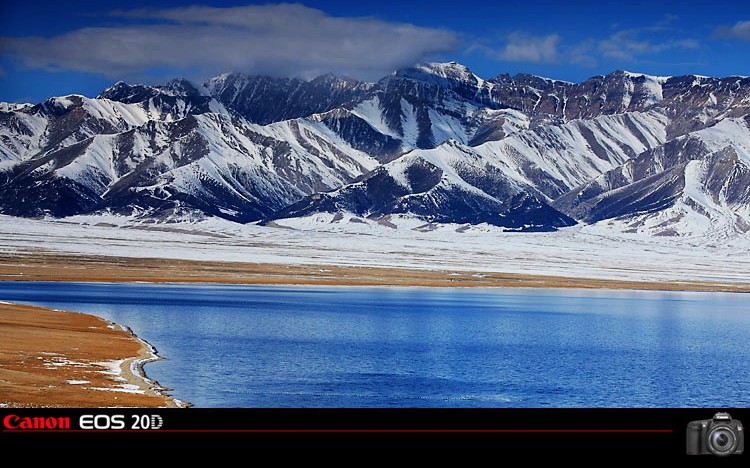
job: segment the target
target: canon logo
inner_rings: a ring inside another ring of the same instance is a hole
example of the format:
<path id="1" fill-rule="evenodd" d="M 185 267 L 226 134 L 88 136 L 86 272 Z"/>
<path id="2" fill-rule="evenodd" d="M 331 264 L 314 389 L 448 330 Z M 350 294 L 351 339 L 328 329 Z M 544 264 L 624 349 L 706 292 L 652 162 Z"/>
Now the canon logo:
<path id="1" fill-rule="evenodd" d="M 3 425 L 5 429 L 16 430 L 45 430 L 66 429 L 70 429 L 70 417 L 23 417 L 13 414 L 8 414 L 3 419 Z"/>

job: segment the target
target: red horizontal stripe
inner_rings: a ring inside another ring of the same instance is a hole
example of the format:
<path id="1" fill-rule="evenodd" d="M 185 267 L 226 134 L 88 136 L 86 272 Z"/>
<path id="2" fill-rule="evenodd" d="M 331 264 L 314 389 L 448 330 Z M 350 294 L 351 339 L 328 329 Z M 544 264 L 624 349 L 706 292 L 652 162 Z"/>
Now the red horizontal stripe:
<path id="1" fill-rule="evenodd" d="M 36 430 L 6 429 L 2 432 L 29 433 L 163 433 L 570 433 L 574 434 L 579 433 L 674 433 L 672 429 L 209 429 L 205 430 L 197 429 L 169 429 L 147 430 L 95 430 Z"/>

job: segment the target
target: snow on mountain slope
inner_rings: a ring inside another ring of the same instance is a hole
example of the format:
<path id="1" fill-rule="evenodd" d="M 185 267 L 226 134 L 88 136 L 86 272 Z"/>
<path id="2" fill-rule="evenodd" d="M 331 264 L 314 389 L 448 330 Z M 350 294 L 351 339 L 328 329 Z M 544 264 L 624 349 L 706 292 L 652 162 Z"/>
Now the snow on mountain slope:
<path id="1" fill-rule="evenodd" d="M 636 87 L 636 83 L 639 83 L 642 90 L 641 100 L 640 104 L 646 107 L 659 102 L 663 100 L 663 86 L 671 76 L 654 76 L 630 72 L 628 71 L 623 71 L 623 75 L 630 79 L 623 82 L 626 92 L 623 98 L 623 109 L 627 109 L 632 101 L 634 92 Z"/>
<path id="2" fill-rule="evenodd" d="M 47 125 L 47 119 L 39 115 L 14 110 L 7 112 L 0 111 L 0 173 L 20 161 L 29 157 L 39 151 L 43 134 Z"/>
<path id="3" fill-rule="evenodd" d="M 710 160 L 694 160 L 683 165 L 681 175 L 685 183 L 670 204 L 662 209 L 651 211 L 636 211 L 628 216 L 600 221 L 598 224 L 626 233 L 643 234 L 650 236 L 668 236 L 691 237 L 706 239 L 722 240 L 740 235 L 747 235 L 750 230 L 750 206 L 747 202 L 735 203 L 728 200 L 726 194 L 737 190 L 737 179 L 741 179 L 740 183 L 744 185 L 745 200 L 747 200 L 748 184 L 750 180 L 750 169 L 747 165 L 735 166 L 737 173 L 733 175 L 733 180 L 719 181 L 715 179 L 715 168 Z M 714 193 L 716 186 L 720 187 L 718 194 Z"/>
<path id="4" fill-rule="evenodd" d="M 557 200 L 555 206 L 577 218 L 590 222 L 619 218 L 607 224 L 616 225 L 629 232 L 648 233 L 654 235 L 665 235 L 726 237 L 735 233 L 750 232 L 750 130 L 746 119 L 725 119 L 711 127 L 685 135 L 654 149 L 643 153 L 611 171 L 605 173 Z"/>
<path id="5" fill-rule="evenodd" d="M 134 105 L 144 112 L 149 120 L 175 121 L 190 115 L 195 115 L 207 113 L 229 113 L 225 106 L 210 95 L 208 89 L 184 79 L 175 79 L 162 86 L 132 85 L 123 82 L 119 82 L 103 91 L 97 98 Z"/>
<path id="6" fill-rule="evenodd" d="M 20 106 L 6 112 L 0 112 L 0 170 L 9 168 L 12 164 L 2 162 L 7 161 L 19 162 L 44 153 L 57 150 L 77 143 L 96 135 L 120 133 L 142 125 L 151 120 L 166 121 L 178 120 L 198 110 L 172 90 L 165 95 L 160 94 L 165 90 L 141 86 L 140 93 L 147 93 L 148 97 L 139 96 L 133 88 L 123 83 L 119 83 L 105 90 L 100 97 L 93 99 L 78 95 L 71 95 L 51 98 L 36 106 Z M 197 96 L 206 104 L 204 111 L 216 109 L 228 113 L 220 104 L 205 96 Z M 109 96 L 123 100 L 112 100 L 103 96 Z M 169 103 L 159 99 L 169 99 Z"/>
<path id="7" fill-rule="evenodd" d="M 511 177 L 534 187 L 551 199 L 555 199 L 569 190 L 621 164 L 630 158 L 648 149 L 658 146 L 664 142 L 667 119 L 659 112 L 607 115 L 588 120 L 576 120 L 560 125 L 549 125 L 530 130 L 517 132 L 499 141 L 493 141 L 474 147 L 474 151 L 493 161 Z"/>
<path id="8" fill-rule="evenodd" d="M 453 62 L 424 64 L 396 71 L 373 85 L 360 95 L 340 107 L 341 111 L 346 111 L 365 122 L 382 137 L 396 140 L 405 151 L 418 148 L 425 149 L 434 147 L 449 139 L 453 139 L 463 143 L 468 143 L 482 124 L 493 116 L 486 110 L 497 110 L 509 107 L 493 101 L 490 95 L 492 86 L 474 74 L 465 66 Z M 524 119 L 516 115 L 509 119 L 515 122 Z M 350 140 L 347 136 L 342 134 L 343 139 Z"/>
<path id="9" fill-rule="evenodd" d="M 374 129 L 384 135 L 396 138 L 402 136 L 388 126 L 380 109 L 381 106 L 379 97 L 375 96 L 370 99 L 361 102 L 350 111 L 352 115 L 356 116 L 362 119 Z"/>
<path id="10" fill-rule="evenodd" d="M 501 140 L 507 136 L 522 130 L 525 130 L 542 125 L 542 120 L 550 124 L 563 122 L 544 116 L 536 116 L 532 117 L 520 111 L 513 109 L 489 109 L 485 108 L 480 110 L 476 113 L 476 117 L 482 122 L 477 128 L 467 143 L 472 146 L 477 146 L 485 142 Z"/>
<path id="11" fill-rule="evenodd" d="M 103 192 L 113 180 L 118 177 L 115 167 L 117 135 L 97 135 L 91 139 L 78 156 L 68 164 L 56 170 L 56 177 L 65 178 L 77 181 L 97 192 Z"/>
<path id="12" fill-rule="evenodd" d="M 353 183 L 331 192 L 314 194 L 273 215 L 273 219 L 307 216 L 318 212 L 339 213 L 350 213 L 375 219 L 386 219 L 390 215 L 410 214 L 428 223 L 487 223 L 515 230 L 547 230 L 574 224 L 571 219 L 551 208 L 533 188 L 508 176 L 501 167 L 495 166 L 470 148 L 451 140 L 436 148 L 428 150 L 415 150 L 394 161 L 379 167 Z"/>
<path id="13" fill-rule="evenodd" d="M 32 107 L 34 105 L 30 103 L 1 102 L 0 103 L 0 112 L 9 112 L 21 110 L 28 107 Z"/>
<path id="14" fill-rule="evenodd" d="M 463 86 L 470 86 L 481 89 L 487 86 L 486 81 L 476 75 L 467 67 L 459 63 L 453 61 L 444 63 L 433 63 L 421 64 L 414 67 L 415 69 L 445 81 L 447 85 L 456 87 Z"/>
<path id="15" fill-rule="evenodd" d="M 719 122 L 715 125 L 689 135 L 684 138 L 697 138 L 706 146 L 707 150 L 713 152 L 728 146 L 732 146 L 736 150 L 738 155 L 746 162 L 750 165 L 750 139 L 747 138 L 750 133 L 750 118 L 746 117 L 743 119 L 727 118 Z"/>
<path id="16" fill-rule="evenodd" d="M 315 166 L 306 172 L 313 177 L 303 190 L 307 193 L 328 190 L 341 186 L 344 182 L 375 168 L 379 162 L 367 153 L 358 149 L 352 145 L 324 123 L 305 119 L 296 119 L 276 123 L 265 126 L 251 126 L 255 131 L 289 143 L 298 154 L 321 155 L 320 159 L 315 159 Z M 279 165 L 278 170 L 282 171 L 286 170 L 284 166 Z"/>
<path id="17" fill-rule="evenodd" d="M 96 136 L 27 161 L 15 167 L 13 185 L 0 188 L 0 199 L 10 201 L 1 207 L 7 214 L 67 214 L 109 208 L 128 213 L 145 211 L 157 217 L 160 211 L 189 207 L 211 214 L 247 221 L 262 218 L 312 192 L 333 189 L 346 183 L 377 165 L 377 160 L 346 146 L 324 126 L 304 121 L 289 121 L 266 127 L 248 124 L 224 114 L 206 114 L 189 116 L 176 122 L 152 121 L 122 133 Z M 56 206 L 62 190 L 67 200 L 65 207 Z M 59 195 L 43 197 L 45 186 Z"/>
<path id="18" fill-rule="evenodd" d="M 76 94 L 53 98 L 34 106 L 0 104 L 0 212 L 26 216 L 62 216 L 104 210 L 175 221 L 185 212 L 192 218 L 208 215 L 243 221 L 309 214 L 317 210 L 378 217 L 403 216 L 425 221 L 491 223 L 514 229 L 546 229 L 571 224 L 571 217 L 588 223 L 609 219 L 635 223 L 626 229 L 639 229 L 679 206 L 686 214 L 673 213 L 669 220 L 705 217 L 705 223 L 729 226 L 725 232 L 744 232 L 745 189 L 743 184 L 750 146 L 745 116 L 750 115 L 750 78 L 660 77 L 620 71 L 574 83 L 521 74 L 484 80 L 459 63 L 429 63 L 399 70 L 373 84 L 329 75 L 307 80 L 226 74 L 209 80 L 204 87 L 179 78 L 158 87 L 117 82 L 92 100 Z M 648 232 L 668 234 L 667 223 Z"/>
<path id="19" fill-rule="evenodd" d="M 432 150 L 415 150 L 377 169 L 360 180 L 333 192 L 313 195 L 276 214 L 274 218 L 308 215 L 317 211 L 328 212 L 347 211 L 362 216 L 381 216 L 403 213 L 412 213 L 427 221 L 489 223 L 511 228 L 548 229 L 572 224 L 572 220 L 549 207 L 548 203 L 571 189 L 619 165 L 638 154 L 664 143 L 667 120 L 663 114 L 654 111 L 646 113 L 633 113 L 601 116 L 588 120 L 579 120 L 517 132 L 503 139 L 472 147 L 450 140 Z"/>

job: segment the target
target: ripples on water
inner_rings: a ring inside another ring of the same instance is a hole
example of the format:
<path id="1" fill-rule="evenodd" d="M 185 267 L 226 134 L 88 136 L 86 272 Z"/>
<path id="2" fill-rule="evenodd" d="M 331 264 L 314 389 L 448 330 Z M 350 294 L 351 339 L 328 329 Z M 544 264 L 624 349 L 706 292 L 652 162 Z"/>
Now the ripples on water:
<path id="1" fill-rule="evenodd" d="M 342 288 L 199 285 L 87 284 L 0 282 L 0 300 L 24 302 L 92 313 L 131 327 L 137 334 L 152 343 L 167 360 L 147 365 L 148 375 L 174 390 L 174 397 L 205 407 L 745 407 L 750 404 L 750 296 L 741 294 L 525 289 Z"/>

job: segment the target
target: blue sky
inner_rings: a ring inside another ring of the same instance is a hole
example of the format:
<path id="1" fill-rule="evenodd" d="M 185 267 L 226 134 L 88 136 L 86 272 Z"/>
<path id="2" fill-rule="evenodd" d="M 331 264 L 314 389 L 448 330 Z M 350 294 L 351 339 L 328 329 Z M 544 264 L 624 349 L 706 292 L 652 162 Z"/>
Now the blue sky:
<path id="1" fill-rule="evenodd" d="M 695 3 L 683 0 L 609 2 L 603 1 L 420 1 L 386 2 L 381 0 L 309 1 L 293 4 L 242 1 L 178 0 L 125 2 L 81 0 L 76 1 L 0 0 L 0 101 L 38 102 L 50 96 L 77 92 L 92 97 L 115 81 L 158 83 L 180 75 L 198 81 L 229 71 L 308 77 L 331 72 L 373 81 L 394 69 L 423 61 L 459 61 L 484 78 L 521 72 L 574 81 L 620 69 L 659 75 L 701 74 L 713 76 L 750 75 L 750 2 L 717 0 Z"/>

